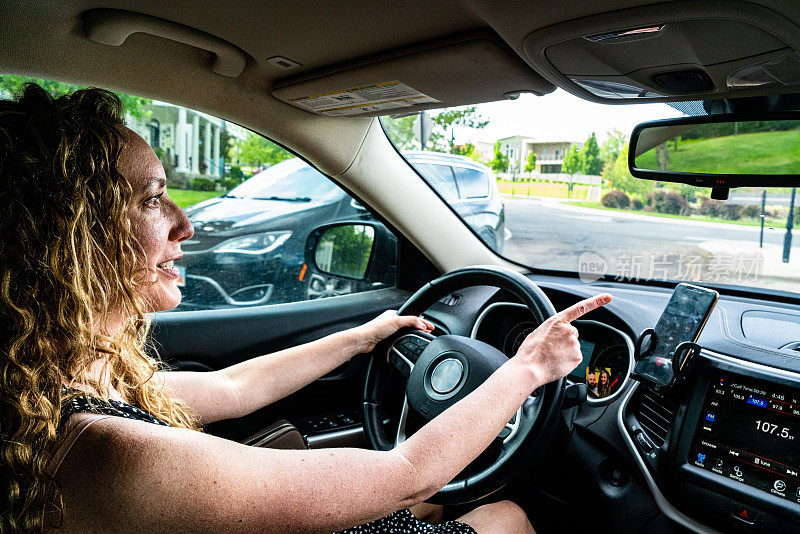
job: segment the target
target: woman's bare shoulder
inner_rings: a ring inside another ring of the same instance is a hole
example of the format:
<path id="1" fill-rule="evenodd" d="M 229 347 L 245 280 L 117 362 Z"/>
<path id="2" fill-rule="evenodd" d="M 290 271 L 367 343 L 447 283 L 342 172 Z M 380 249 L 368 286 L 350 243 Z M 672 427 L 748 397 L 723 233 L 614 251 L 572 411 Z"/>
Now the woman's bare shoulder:
<path id="1" fill-rule="evenodd" d="M 255 448 L 192 430 L 161 426 L 119 417 L 105 417 L 95 421 L 84 430 L 64 458 L 55 478 L 61 489 L 64 505 L 63 527 L 55 532 L 135 532 L 152 531 L 299 532 L 336 530 L 380 517 L 406 504 L 398 490 L 409 473 L 403 462 L 396 461 L 390 453 L 353 449 L 302 451 Z"/>

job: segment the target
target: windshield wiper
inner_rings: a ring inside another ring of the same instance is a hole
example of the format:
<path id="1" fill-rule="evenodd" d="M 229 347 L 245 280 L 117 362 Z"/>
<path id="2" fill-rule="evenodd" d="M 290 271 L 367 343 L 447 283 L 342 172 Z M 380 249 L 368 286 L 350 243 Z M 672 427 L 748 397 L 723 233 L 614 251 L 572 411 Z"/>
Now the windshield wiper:
<path id="1" fill-rule="evenodd" d="M 271 196 L 269 197 L 253 197 L 254 199 L 259 200 L 274 200 L 283 201 L 304 202 L 310 202 L 312 198 L 308 197 L 287 197 Z"/>
<path id="2" fill-rule="evenodd" d="M 224 195 L 223 194 L 222 198 L 242 198 L 235 195 L 229 193 Z"/>

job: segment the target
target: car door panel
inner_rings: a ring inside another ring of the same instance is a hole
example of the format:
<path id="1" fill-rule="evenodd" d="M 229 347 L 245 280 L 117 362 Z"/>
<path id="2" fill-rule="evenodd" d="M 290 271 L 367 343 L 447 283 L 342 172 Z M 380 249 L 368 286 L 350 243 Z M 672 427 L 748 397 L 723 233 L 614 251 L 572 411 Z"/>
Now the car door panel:
<path id="1" fill-rule="evenodd" d="M 220 369 L 259 355 L 270 353 L 301 344 L 362 324 L 386 310 L 399 308 L 411 294 L 407 291 L 390 288 L 324 299 L 250 308 L 185 312 L 168 312 L 157 314 L 153 323 L 153 339 L 161 357 L 172 369 L 200 371 Z M 332 372 L 292 395 L 243 418 L 215 423 L 206 429 L 213 434 L 240 441 L 279 419 L 286 418 L 302 427 L 304 422 L 315 416 L 347 413 L 349 417 L 357 418 L 367 358 L 361 354 Z"/>

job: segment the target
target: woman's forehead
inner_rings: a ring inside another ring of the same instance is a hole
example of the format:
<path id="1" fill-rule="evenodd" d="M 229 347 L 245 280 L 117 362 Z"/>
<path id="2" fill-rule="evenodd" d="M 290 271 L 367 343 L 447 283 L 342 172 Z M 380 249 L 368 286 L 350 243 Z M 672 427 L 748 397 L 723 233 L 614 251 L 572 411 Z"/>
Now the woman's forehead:
<path id="1" fill-rule="evenodd" d="M 153 151 L 144 139 L 129 128 L 123 127 L 123 136 L 125 144 L 120 156 L 119 167 L 132 186 L 145 187 L 155 178 L 164 178 L 165 174 L 161 163 Z"/>

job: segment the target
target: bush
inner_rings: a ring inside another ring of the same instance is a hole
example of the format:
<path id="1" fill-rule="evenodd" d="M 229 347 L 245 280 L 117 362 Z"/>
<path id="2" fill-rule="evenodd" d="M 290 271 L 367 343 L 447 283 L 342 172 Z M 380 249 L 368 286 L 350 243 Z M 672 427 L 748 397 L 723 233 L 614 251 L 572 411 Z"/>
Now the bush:
<path id="1" fill-rule="evenodd" d="M 633 210 L 637 210 L 638 211 L 644 209 L 645 205 L 643 201 L 635 197 L 632 201 L 631 206 Z"/>
<path id="2" fill-rule="evenodd" d="M 202 178 L 194 178 L 192 189 L 198 191 L 215 191 L 216 187 L 216 183 L 210 179 Z"/>
<path id="3" fill-rule="evenodd" d="M 231 190 L 240 184 L 240 182 L 235 179 L 231 178 L 227 178 L 222 181 L 223 186 L 226 191 L 230 191 Z"/>
<path id="4" fill-rule="evenodd" d="M 244 179 L 244 174 L 239 166 L 231 166 L 229 174 L 229 179 L 235 180 L 237 185 L 241 183 Z"/>
<path id="5" fill-rule="evenodd" d="M 724 202 L 719 200 L 713 200 L 707 197 L 701 197 L 701 204 L 699 209 L 699 213 L 706 216 L 713 217 L 722 217 L 722 211 L 724 206 Z"/>
<path id="6" fill-rule="evenodd" d="M 723 218 L 731 220 L 737 220 L 741 218 L 742 210 L 742 205 L 725 204 L 722 209 L 722 213 L 721 214 Z"/>
<path id="7" fill-rule="evenodd" d="M 627 194 L 621 191 L 614 190 L 605 194 L 601 199 L 601 204 L 606 207 L 628 209 L 630 205 L 630 200 Z"/>
<path id="8" fill-rule="evenodd" d="M 648 196 L 647 205 L 655 211 L 659 213 L 679 215 L 688 215 L 692 212 L 688 201 L 679 193 L 675 192 L 666 191 L 662 189 L 656 191 Z"/>
<path id="9" fill-rule="evenodd" d="M 761 213 L 760 207 L 755 205 L 748 205 L 746 206 L 742 206 L 741 213 L 741 218 L 758 219 Z"/>

